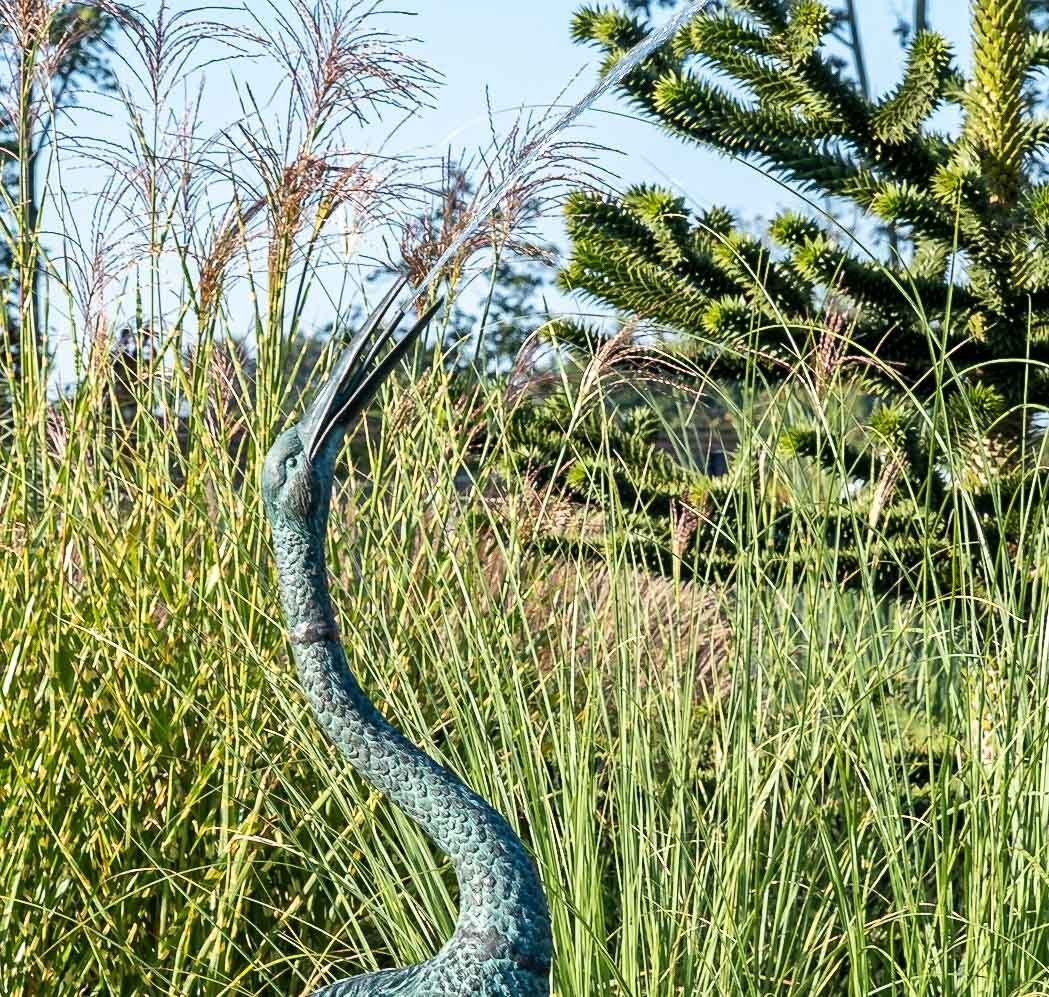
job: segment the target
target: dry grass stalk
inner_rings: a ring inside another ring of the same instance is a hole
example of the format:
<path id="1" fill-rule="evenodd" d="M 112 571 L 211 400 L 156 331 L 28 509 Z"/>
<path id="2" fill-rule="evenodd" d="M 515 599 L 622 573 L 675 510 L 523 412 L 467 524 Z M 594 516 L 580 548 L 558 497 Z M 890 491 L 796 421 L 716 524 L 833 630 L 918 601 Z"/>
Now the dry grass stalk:
<path id="1" fill-rule="evenodd" d="M 144 92 L 150 105 L 156 110 L 162 107 L 174 89 L 201 67 L 194 61 L 202 41 L 220 45 L 230 55 L 250 54 L 259 41 L 258 36 L 236 25 L 199 16 L 206 8 L 193 7 L 173 12 L 166 0 L 161 0 L 153 13 L 147 13 L 134 7 L 109 0 L 99 0 L 98 8 L 112 18 L 128 40 L 130 56 L 125 56 L 120 47 L 114 46 L 112 55 L 120 64 L 118 76 L 129 80 Z M 121 87 L 127 104 L 133 104 L 129 85 Z M 215 61 L 212 49 L 207 57 L 208 62 Z"/>
<path id="2" fill-rule="evenodd" d="M 835 310 L 828 313 L 824 322 L 811 364 L 814 371 L 816 390 L 818 395 L 822 397 L 843 365 L 848 338 L 844 333 L 847 317 L 842 311 Z"/>
<path id="3" fill-rule="evenodd" d="M 672 525 L 671 530 L 671 545 L 673 556 L 677 559 L 682 559 L 692 537 L 698 528 L 702 519 L 700 512 L 693 508 L 682 499 L 671 500 L 670 516 Z"/>
<path id="4" fill-rule="evenodd" d="M 506 378 L 503 394 L 503 401 L 508 412 L 531 392 L 544 389 L 561 383 L 561 374 L 551 366 L 542 367 L 539 362 L 547 342 L 540 329 L 532 333 L 522 345 Z"/>
<path id="5" fill-rule="evenodd" d="M 268 185 L 267 198 L 269 233 L 268 239 L 267 266 L 271 285 L 275 285 L 293 263 L 296 241 L 305 228 L 310 228 L 310 246 L 314 246 L 322 230 L 338 209 L 348 207 L 352 209 L 358 228 L 375 220 L 390 194 L 389 178 L 373 172 L 364 158 L 348 166 L 333 165 L 325 156 L 301 150 L 297 160 L 287 165 L 278 167 L 276 179 Z"/>
<path id="6" fill-rule="evenodd" d="M 505 134 L 499 134 L 494 123 L 494 113 L 488 105 L 490 139 L 486 147 L 473 154 L 446 155 L 438 164 L 439 178 L 427 189 L 428 205 L 420 215 L 408 218 L 403 224 L 397 247 L 399 266 L 417 287 L 429 276 L 434 284 L 445 278 L 455 288 L 464 277 L 471 260 L 480 252 L 490 252 L 497 258 L 505 254 L 549 264 L 555 261 L 550 247 L 539 238 L 536 224 L 559 204 L 569 186 L 597 186 L 601 180 L 592 160 L 596 145 L 575 141 L 551 142 L 528 168 L 521 167 L 532 155 L 548 128 L 548 116 L 518 115 Z M 448 251 L 453 252 L 438 274 L 431 272 Z M 425 299 L 420 299 L 416 307 L 425 308 Z M 493 207 L 490 198 L 501 191 Z"/>
<path id="7" fill-rule="evenodd" d="M 905 459 L 902 454 L 894 453 L 886 463 L 875 485 L 868 514 L 868 522 L 871 529 L 875 528 L 884 509 L 890 504 L 895 493 L 898 482 L 905 468 Z"/>
<path id="8" fill-rule="evenodd" d="M 4 67 L 4 85 L 0 102 L 8 122 L 17 121 L 21 112 L 28 110 L 33 118 L 48 108 L 52 97 L 49 91 L 50 82 L 68 68 L 70 57 L 85 38 L 96 31 L 88 4 L 82 4 L 84 17 L 75 9 L 76 5 L 56 0 L 0 0 L 0 22 L 3 26 L 5 38 L 0 48 L 0 62 Z M 30 87 L 29 91 L 21 92 L 23 87 Z M 20 103 L 27 97 L 28 104 Z"/>
<path id="9" fill-rule="evenodd" d="M 265 208 L 265 201 L 260 197 L 243 209 L 236 196 L 226 218 L 217 228 L 199 262 L 197 293 L 198 327 L 202 330 L 206 330 L 218 316 L 218 309 L 223 299 L 227 271 L 237 254 L 249 244 L 252 224 Z"/>
<path id="10" fill-rule="evenodd" d="M 268 55 L 280 66 L 291 86 L 295 111 L 305 124 L 304 147 L 317 148 L 331 141 L 346 119 L 363 124 L 387 110 L 412 110 L 426 99 L 437 77 L 433 70 L 423 61 L 406 53 L 405 38 L 373 28 L 376 15 L 383 12 L 383 5 L 372 0 L 354 0 L 346 4 L 331 0 L 309 3 L 304 0 L 291 0 L 285 9 L 269 8 L 276 23 L 276 30 L 256 19 L 258 34 Z"/>

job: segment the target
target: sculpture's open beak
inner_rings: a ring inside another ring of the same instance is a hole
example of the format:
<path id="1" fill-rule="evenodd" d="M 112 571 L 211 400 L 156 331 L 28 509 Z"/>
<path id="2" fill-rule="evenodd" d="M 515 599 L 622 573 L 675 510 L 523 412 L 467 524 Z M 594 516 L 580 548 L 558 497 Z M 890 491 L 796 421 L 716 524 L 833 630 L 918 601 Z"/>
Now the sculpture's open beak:
<path id="1" fill-rule="evenodd" d="M 299 423 L 299 430 L 308 460 L 312 460 L 335 431 L 345 430 L 361 413 L 386 379 L 443 304 L 443 299 L 438 299 L 417 321 L 411 329 L 382 356 L 404 315 L 404 311 L 398 311 L 388 323 L 383 326 L 383 321 L 393 302 L 407 282 L 403 277 L 394 285 L 339 357 L 329 377 L 311 401 Z"/>

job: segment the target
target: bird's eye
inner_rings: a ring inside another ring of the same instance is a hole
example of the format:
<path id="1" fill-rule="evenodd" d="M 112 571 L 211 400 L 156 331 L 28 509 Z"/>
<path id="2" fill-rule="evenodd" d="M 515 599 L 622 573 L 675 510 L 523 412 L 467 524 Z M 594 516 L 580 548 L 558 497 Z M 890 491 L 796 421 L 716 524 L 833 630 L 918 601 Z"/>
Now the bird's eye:
<path id="1" fill-rule="evenodd" d="M 298 459 L 297 455 L 291 455 L 286 459 L 285 464 L 285 468 L 289 471 L 293 470 L 297 467 L 298 463 Z"/>

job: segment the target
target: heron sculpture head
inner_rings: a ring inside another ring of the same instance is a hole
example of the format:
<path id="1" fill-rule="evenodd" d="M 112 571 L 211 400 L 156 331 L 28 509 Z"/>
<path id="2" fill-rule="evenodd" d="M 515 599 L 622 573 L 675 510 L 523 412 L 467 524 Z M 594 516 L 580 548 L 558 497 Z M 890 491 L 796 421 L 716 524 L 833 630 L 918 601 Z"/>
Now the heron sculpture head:
<path id="1" fill-rule="evenodd" d="M 384 321 L 394 301 L 407 282 L 402 279 L 390 290 L 341 354 L 327 380 L 323 383 L 297 423 L 280 434 L 266 455 L 261 476 L 262 495 L 271 521 L 286 526 L 303 528 L 314 534 L 324 529 L 336 458 L 346 431 L 361 414 L 388 376 L 425 329 L 443 302 L 439 299 L 423 313 L 408 332 L 391 346 L 394 335 L 405 314 L 401 309 L 388 322 Z"/>

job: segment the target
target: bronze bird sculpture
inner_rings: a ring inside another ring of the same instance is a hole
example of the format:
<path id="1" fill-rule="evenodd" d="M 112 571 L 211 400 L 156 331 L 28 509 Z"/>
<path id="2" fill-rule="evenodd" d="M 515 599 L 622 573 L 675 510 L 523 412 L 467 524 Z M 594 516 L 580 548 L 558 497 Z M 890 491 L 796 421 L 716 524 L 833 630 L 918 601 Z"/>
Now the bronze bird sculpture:
<path id="1" fill-rule="evenodd" d="M 328 588 L 325 543 L 336 459 L 347 431 L 428 324 L 441 303 L 429 308 L 400 340 L 394 339 L 404 311 L 385 321 L 405 282 L 398 282 L 339 356 L 332 372 L 296 424 L 278 435 L 264 461 L 261 486 L 276 559 L 281 604 L 300 681 L 319 724 L 358 773 L 418 824 L 438 848 L 450 858 L 458 881 L 460 910 L 453 936 L 430 960 L 414 965 L 346 979 L 316 992 L 315 997 L 357 997 L 387 995 L 407 997 L 539 997 L 550 994 L 551 936 L 547 905 L 534 861 L 502 815 L 449 771 L 416 747 L 380 715 L 354 676 L 341 643 Z"/>

